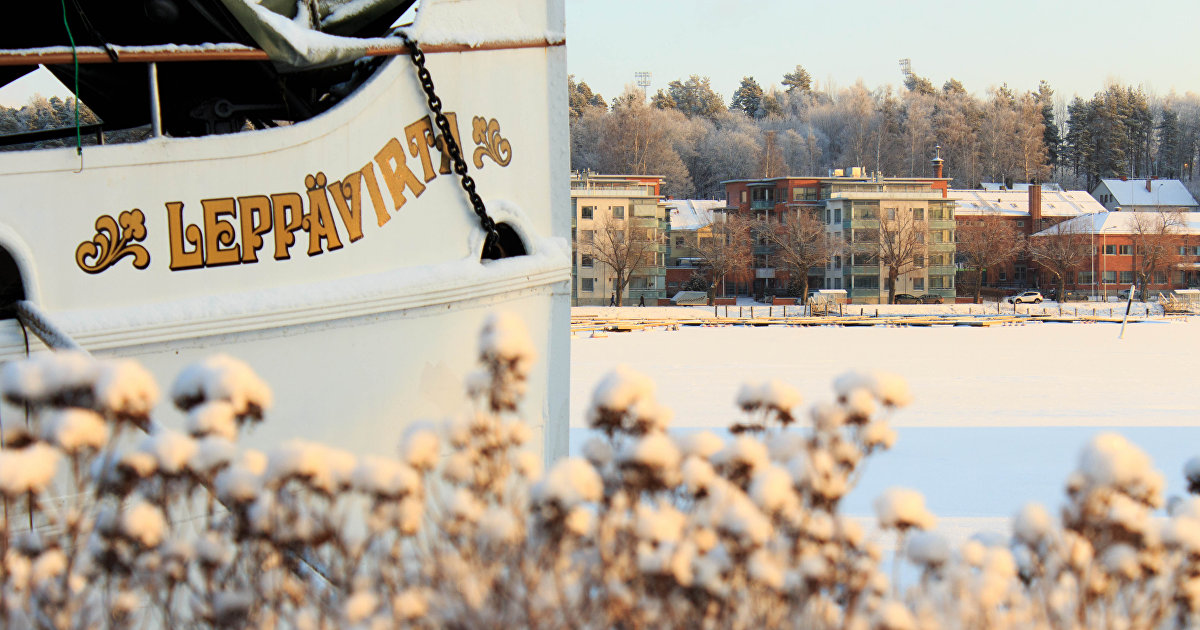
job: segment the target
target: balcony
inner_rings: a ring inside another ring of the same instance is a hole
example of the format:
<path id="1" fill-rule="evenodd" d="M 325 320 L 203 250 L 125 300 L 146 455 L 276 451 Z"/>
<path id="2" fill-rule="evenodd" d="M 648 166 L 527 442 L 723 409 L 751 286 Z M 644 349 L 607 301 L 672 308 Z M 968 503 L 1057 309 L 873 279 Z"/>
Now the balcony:
<path id="1" fill-rule="evenodd" d="M 771 210 L 775 208 L 776 202 L 773 200 L 756 200 L 751 202 L 750 206 L 752 210 Z"/>

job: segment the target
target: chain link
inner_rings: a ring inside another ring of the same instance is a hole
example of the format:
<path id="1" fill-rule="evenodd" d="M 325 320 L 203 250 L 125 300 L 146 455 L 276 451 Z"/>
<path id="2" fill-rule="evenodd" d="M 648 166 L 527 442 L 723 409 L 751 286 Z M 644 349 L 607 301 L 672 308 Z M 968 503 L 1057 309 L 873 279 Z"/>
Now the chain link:
<path id="1" fill-rule="evenodd" d="M 468 174 L 468 168 L 460 147 L 451 129 L 450 122 L 442 110 L 442 100 L 437 96 L 431 75 L 425 64 L 425 56 L 415 41 L 411 39 L 402 31 L 396 32 L 408 50 L 411 59 L 417 70 L 417 77 L 426 96 L 429 109 L 433 113 L 435 124 L 441 134 L 443 145 L 451 160 L 455 174 L 460 176 L 462 189 L 467 193 L 472 207 L 479 220 L 479 224 L 486 234 L 482 257 L 486 259 L 497 259 L 505 257 L 499 241 L 499 233 L 495 222 L 487 213 L 484 202 L 476 191 L 475 181 Z"/>

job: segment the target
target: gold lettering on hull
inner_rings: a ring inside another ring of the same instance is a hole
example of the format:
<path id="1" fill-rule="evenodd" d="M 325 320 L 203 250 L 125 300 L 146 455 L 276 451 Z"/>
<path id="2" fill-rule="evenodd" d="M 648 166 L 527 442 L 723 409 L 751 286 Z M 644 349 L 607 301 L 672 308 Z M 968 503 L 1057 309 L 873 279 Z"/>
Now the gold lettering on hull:
<path id="1" fill-rule="evenodd" d="M 454 172 L 443 137 L 425 116 L 404 127 L 403 138 L 389 138 L 368 163 L 337 181 L 329 181 L 324 172 L 312 172 L 304 177 L 304 194 L 291 192 L 202 199 L 198 224 L 186 222 L 184 201 L 165 201 L 171 271 L 256 263 L 269 235 L 272 258 L 279 261 L 290 260 L 300 230 L 307 234 L 305 253 L 310 257 L 338 250 L 363 238 L 364 199 L 369 199 L 380 228 L 411 199 L 419 198 L 433 179 Z M 150 263 L 150 254 L 139 242 L 147 237 L 143 211 L 136 209 L 120 213 L 118 221 L 104 214 L 95 221 L 96 236 L 76 248 L 76 264 L 87 273 L 98 274 L 126 256 L 132 256 L 135 269 L 146 269 Z M 474 116 L 472 138 L 479 146 L 474 153 L 475 166 L 481 168 L 484 155 L 504 167 L 511 161 L 511 144 L 501 136 L 497 120 Z M 450 133 L 458 140 L 459 136 L 455 113 L 447 112 Z M 436 170 L 431 148 L 441 153 Z"/>

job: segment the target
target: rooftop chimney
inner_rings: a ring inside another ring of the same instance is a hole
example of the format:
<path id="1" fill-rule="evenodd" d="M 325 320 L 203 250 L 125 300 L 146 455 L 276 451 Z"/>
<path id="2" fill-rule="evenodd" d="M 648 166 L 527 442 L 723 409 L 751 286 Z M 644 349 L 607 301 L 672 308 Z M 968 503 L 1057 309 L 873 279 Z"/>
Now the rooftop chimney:
<path id="1" fill-rule="evenodd" d="M 1042 217 L 1041 208 L 1041 185 L 1036 179 L 1031 181 L 1028 190 L 1028 207 L 1030 218 L 1030 234 L 1041 230 L 1041 221 Z"/>
<path id="2" fill-rule="evenodd" d="M 935 148 L 936 153 L 935 158 L 931 159 L 931 163 L 935 169 L 935 178 L 943 178 L 943 160 L 940 156 L 940 145 L 936 145 Z"/>

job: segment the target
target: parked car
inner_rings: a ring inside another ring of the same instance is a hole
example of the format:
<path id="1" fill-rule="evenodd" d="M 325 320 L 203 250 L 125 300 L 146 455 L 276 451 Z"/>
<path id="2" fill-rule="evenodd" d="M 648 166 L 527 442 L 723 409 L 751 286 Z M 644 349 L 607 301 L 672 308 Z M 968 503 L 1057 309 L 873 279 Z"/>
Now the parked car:
<path id="1" fill-rule="evenodd" d="M 1039 291 L 1026 291 L 1018 295 L 1009 298 L 1008 302 L 1015 304 L 1027 303 L 1040 304 L 1044 299 L 1042 295 Z"/>
<path id="2" fill-rule="evenodd" d="M 924 294 L 918 299 L 924 304 L 941 304 L 945 301 L 942 296 L 930 294 Z"/>
<path id="3" fill-rule="evenodd" d="M 919 304 L 923 301 L 916 296 L 904 293 L 895 294 L 894 303 L 897 304 Z"/>
<path id="4" fill-rule="evenodd" d="M 1130 296 L 1130 289 L 1121 289 L 1117 294 L 1118 299 L 1124 301 L 1129 300 Z M 1141 298 L 1140 290 L 1134 288 L 1133 293 L 1133 299 L 1140 300 Z"/>

